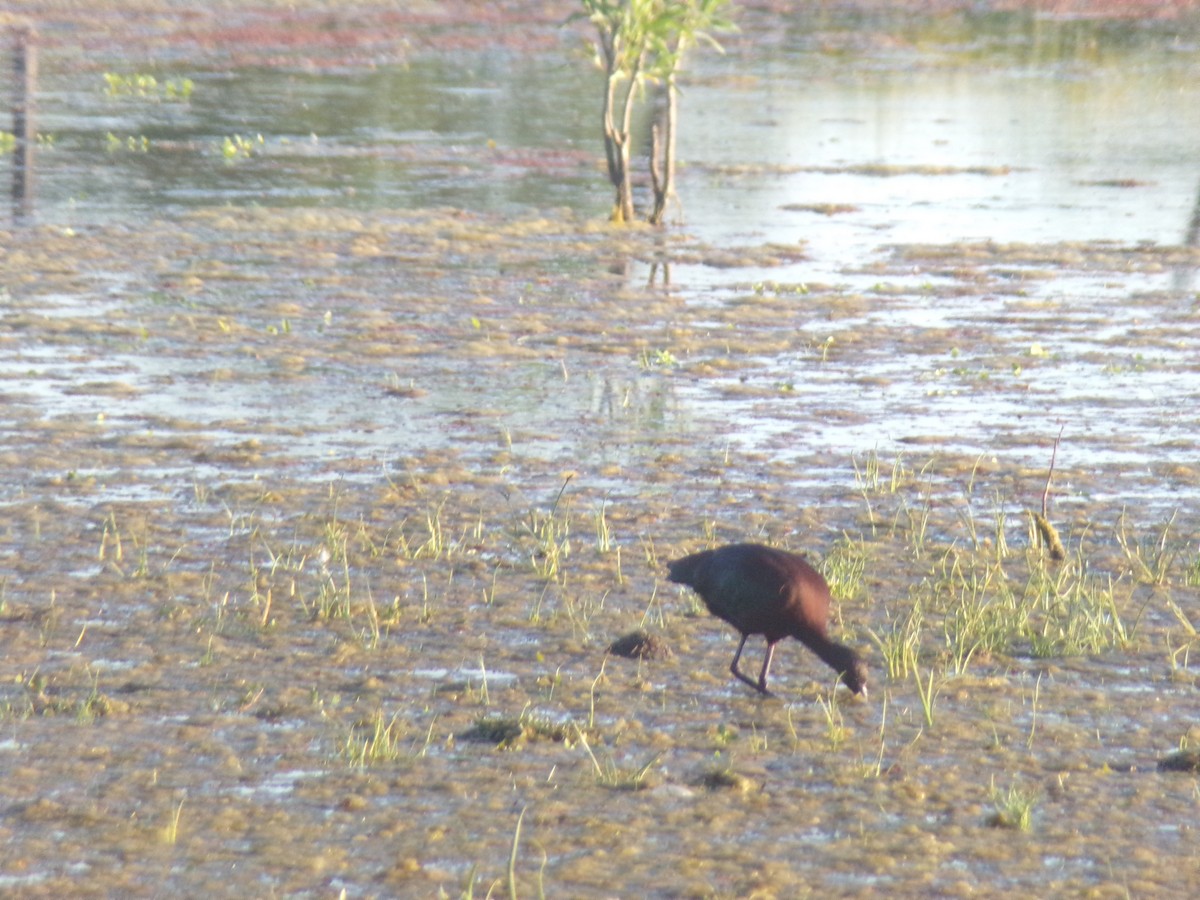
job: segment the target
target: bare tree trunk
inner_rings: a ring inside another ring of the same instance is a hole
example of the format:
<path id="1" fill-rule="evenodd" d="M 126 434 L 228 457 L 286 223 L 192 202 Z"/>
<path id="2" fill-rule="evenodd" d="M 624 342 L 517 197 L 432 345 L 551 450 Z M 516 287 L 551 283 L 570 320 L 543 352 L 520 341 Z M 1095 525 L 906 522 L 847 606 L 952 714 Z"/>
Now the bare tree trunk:
<path id="1" fill-rule="evenodd" d="M 654 206 L 648 220 L 653 225 L 662 225 L 670 201 L 677 198 L 675 191 L 677 102 L 678 94 L 673 71 L 665 79 L 666 106 L 661 125 L 656 121 L 652 133 L 652 145 L 650 166 L 654 196 Z"/>
<path id="2" fill-rule="evenodd" d="M 608 173 L 616 193 L 615 202 L 611 218 L 613 222 L 626 223 L 632 221 L 634 215 L 629 157 L 630 153 L 630 133 L 636 88 L 636 71 L 630 80 L 623 97 L 618 100 L 618 83 L 621 78 L 621 73 L 609 71 L 608 82 L 603 111 L 603 125 Z M 615 113 L 619 102 L 621 106 L 621 126 L 616 125 Z"/>
<path id="3" fill-rule="evenodd" d="M 639 80 L 644 59 L 644 53 L 637 61 L 628 79 L 623 100 L 622 120 L 619 145 L 621 166 L 621 180 L 617 187 L 617 207 L 614 211 L 614 221 L 627 223 L 633 221 L 634 213 L 630 165 L 630 156 L 632 121 Z"/>
<path id="4" fill-rule="evenodd" d="M 611 218 L 615 221 L 621 221 L 622 212 L 621 195 L 621 187 L 626 177 L 628 168 L 624 161 L 620 136 L 613 121 L 613 108 L 615 103 L 616 77 L 610 72 L 603 113 L 603 131 L 609 179 L 616 191 L 616 201 Z"/>
<path id="5" fill-rule="evenodd" d="M 611 218 L 615 222 L 629 221 L 632 216 L 631 200 L 626 200 L 628 191 L 623 188 L 629 181 L 627 141 L 615 123 L 614 115 L 617 102 L 617 86 L 622 74 L 617 70 L 618 46 L 621 37 L 613 27 L 601 30 L 601 48 L 605 62 L 606 88 L 602 110 L 602 126 L 609 179 L 616 192 L 616 200 Z"/>

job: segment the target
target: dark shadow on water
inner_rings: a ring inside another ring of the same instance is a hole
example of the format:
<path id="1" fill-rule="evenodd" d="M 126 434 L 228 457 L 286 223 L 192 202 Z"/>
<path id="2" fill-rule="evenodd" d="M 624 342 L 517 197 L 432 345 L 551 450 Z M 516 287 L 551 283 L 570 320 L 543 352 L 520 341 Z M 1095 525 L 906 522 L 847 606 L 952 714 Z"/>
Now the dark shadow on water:
<path id="1" fill-rule="evenodd" d="M 31 25 L 23 24 L 13 29 L 13 71 L 15 96 L 12 104 L 13 138 L 12 185 L 13 220 L 18 225 L 26 224 L 31 220 L 34 209 L 36 126 L 36 99 L 38 72 L 36 32 Z"/>
<path id="2" fill-rule="evenodd" d="M 1183 246 L 1193 248 L 1200 247 L 1200 188 L 1198 188 L 1196 200 L 1184 234 Z M 1182 292 L 1193 290 L 1196 282 L 1198 267 L 1194 265 L 1183 265 L 1176 270 L 1172 283 L 1174 290 Z"/>

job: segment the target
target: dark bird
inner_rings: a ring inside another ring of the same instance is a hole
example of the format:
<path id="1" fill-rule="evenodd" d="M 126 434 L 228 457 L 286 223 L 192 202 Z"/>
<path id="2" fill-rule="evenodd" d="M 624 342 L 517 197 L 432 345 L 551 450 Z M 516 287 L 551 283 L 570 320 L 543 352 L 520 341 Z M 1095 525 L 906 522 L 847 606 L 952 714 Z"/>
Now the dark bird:
<path id="1" fill-rule="evenodd" d="M 758 544 L 736 544 L 696 553 L 668 563 L 670 581 L 693 587 L 710 612 L 740 630 L 742 638 L 730 668 L 733 675 L 768 696 L 767 676 L 776 643 L 788 636 L 798 639 L 838 673 L 840 680 L 855 693 L 867 694 L 865 667 L 854 650 L 830 639 L 827 634 L 828 613 L 831 597 L 827 582 L 802 556 Z M 757 682 L 739 671 L 738 663 L 748 636 L 761 633 L 767 640 L 766 654 Z"/>

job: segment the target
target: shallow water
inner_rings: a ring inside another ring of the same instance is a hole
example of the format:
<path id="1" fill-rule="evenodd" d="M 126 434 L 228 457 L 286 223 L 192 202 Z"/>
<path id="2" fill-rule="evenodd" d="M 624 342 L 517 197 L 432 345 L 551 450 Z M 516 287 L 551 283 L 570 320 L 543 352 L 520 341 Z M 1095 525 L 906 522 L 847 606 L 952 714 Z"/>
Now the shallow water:
<path id="1" fill-rule="evenodd" d="M 791 40 L 762 46 L 753 16 L 727 56 L 702 55 L 685 100 L 680 152 L 687 233 L 710 246 L 803 245 L 803 260 L 773 266 L 672 264 L 672 294 L 689 303 L 727 303 L 751 285 L 825 286 L 824 297 L 790 305 L 802 318 L 782 322 L 776 310 L 763 327 L 796 329 L 795 352 L 762 361 L 769 384 L 796 385 L 798 371 L 818 394 L 850 379 L 870 379 L 881 389 L 840 394 L 835 402 L 858 420 L 800 432 L 801 442 L 846 455 L 874 447 L 893 454 L 940 421 L 958 453 L 995 446 L 995 426 L 1027 411 L 1068 422 L 1063 396 L 1129 391 L 1149 416 L 1104 414 L 1105 423 L 1173 447 L 1190 431 L 1193 387 L 1176 376 L 1195 351 L 1189 298 L 1198 258 L 1187 251 L 1142 266 L 1121 247 L 1183 244 L 1200 185 L 1190 157 L 1200 135 L 1191 32 L 1179 24 L 1133 27 L 988 16 L 920 30 L 889 20 L 799 22 Z M 600 216 L 607 198 L 596 176 L 589 73 L 566 51 L 524 54 L 504 46 L 460 66 L 439 52 L 406 55 L 403 63 L 314 67 L 301 56 L 272 68 L 185 69 L 198 86 L 187 104 L 83 91 L 114 60 L 93 57 L 84 73 L 46 53 L 40 115 L 55 148 L 40 155 L 39 221 L 68 225 L 122 222 L 222 204 L 379 210 L 449 206 L 508 217 L 569 204 L 585 216 Z M 772 435 L 798 428 L 742 415 L 741 447 L 775 450 Z M 685 376 L 678 387 L 689 411 L 721 419 L 728 414 L 708 386 L 694 391 Z M 230 386 L 217 400 L 223 418 L 266 413 L 262 403 Z M 189 398 L 161 387 L 143 400 L 142 415 L 173 416 Z M 226 135 L 265 136 L 253 158 L 226 161 L 219 148 Z M 1080 465 L 1130 465 L 1129 455 L 1077 444 Z M 471 290 L 453 253 L 429 288 Z M 377 414 L 366 398 L 338 392 L 340 414 Z M 991 250 L 988 242 L 1048 245 L 1030 259 Z M 497 405 L 541 406 L 538 387 L 528 383 Z M 1025 370 L 1005 392 L 975 389 L 976 378 L 1007 378 L 1016 367 Z M 139 357 L 124 363 L 159 384 L 171 375 Z M 296 400 L 293 415 L 339 418 L 335 410 Z M 903 248 L 933 240 L 948 252 L 930 261 Z M 159 152 L 126 152 L 119 141 L 145 135 Z M 1025 463 L 1041 462 L 1040 445 L 1011 451 Z M 804 209 L 843 203 L 850 211 L 825 216 Z M 278 288 L 301 307 L 325 300 Z M 542 394 L 559 375 L 552 360 L 543 370 Z M 472 260 L 497 278 L 502 259 Z M 566 92 L 545 96 L 530 88 L 547 82 Z M 250 259 L 236 279 L 260 280 Z M 634 263 L 629 273 L 635 287 L 649 271 Z M 1053 365 L 1021 365 L 1040 350 Z M 830 341 L 819 368 L 804 364 Z M 342 417 L 336 430 L 369 431 Z M 428 403 L 460 401 L 441 390 Z M 981 328 L 991 341 L 971 350 Z M 115 272 L 109 296 L 124 293 Z"/>
<path id="2" fill-rule="evenodd" d="M 699 53 L 689 67 L 680 148 L 683 221 L 661 232 L 610 227 L 594 119 L 596 78 L 574 51 L 583 34 L 521 4 L 496 5 L 474 26 L 444 3 L 434 12 L 372 9 L 361 18 L 240 8 L 219 19 L 50 12 L 43 33 L 37 197 L 32 221 L 9 222 L 0 250 L 0 459 L 5 803 L 9 852 L 0 885 L 27 896 L 192 894 L 222 883 L 238 894 L 384 896 L 500 894 L 522 809 L 515 876 L 522 896 L 795 896 L 801 883 L 816 895 L 1193 894 L 1195 776 L 1153 771 L 1156 758 L 1197 737 L 1192 711 L 1198 582 L 1196 249 L 1186 239 L 1197 192 L 1197 24 L 1061 21 L 1026 14 L 896 18 L 747 11 L 725 57 Z M 760 701 L 726 673 L 735 637 L 663 579 L 663 561 L 717 541 L 777 541 L 822 559 L 839 599 L 833 631 L 865 652 L 873 676 L 870 702 L 849 701 L 801 647 L 782 644 L 772 676 L 783 701 Z M 103 71 L 194 79 L 188 102 L 104 93 Z M 1049 509 L 1071 557 L 1049 564 L 1031 543 L 1054 440 L 1062 428 Z M 639 662 L 603 656 L 609 640 L 638 626 L 662 635 L 674 654 Z M 1014 787 L 1035 797 L 1031 831 L 992 828 L 996 796 Z M 916 670 L 888 676 L 885 641 L 918 609 Z M 996 614 L 1031 621 L 994 647 L 971 650 L 967 620 Z M 518 721 L 528 726 L 505 750 L 477 740 L 480 717 Z M 247 139 L 250 155 L 225 159 L 223 139 Z"/>

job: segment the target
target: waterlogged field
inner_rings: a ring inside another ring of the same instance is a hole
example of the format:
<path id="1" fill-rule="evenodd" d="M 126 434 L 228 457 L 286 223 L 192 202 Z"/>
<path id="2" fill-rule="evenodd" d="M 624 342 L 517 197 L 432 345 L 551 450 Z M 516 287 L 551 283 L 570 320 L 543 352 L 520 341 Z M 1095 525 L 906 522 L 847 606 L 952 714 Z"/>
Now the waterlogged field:
<path id="1" fill-rule="evenodd" d="M 719 228 L 613 229 L 595 209 L 459 203 L 262 202 L 149 203 L 139 193 L 121 216 L 48 204 L 39 222 L 7 225 L 0 247 L 0 461 L 1 809 L 3 892 L 24 897 L 206 895 L 317 897 L 1194 896 L 1198 776 L 1158 765 L 1195 745 L 1200 563 L 1195 401 L 1200 343 L 1191 278 L 1200 254 L 1179 240 L 899 241 L 841 260 L 770 232 L 723 239 Z M 780 644 L 771 680 L 779 698 L 763 700 L 727 673 L 737 637 L 664 577 L 666 559 L 738 539 L 764 541 L 810 554 L 835 590 L 834 636 L 862 650 L 872 674 L 868 700 L 834 690 L 831 673 L 795 642 Z M 484 179 L 494 147 L 422 152 L 426 175 Z M 252 148 L 243 160 L 213 150 L 213 179 L 285 178 Z M 639 659 L 605 653 L 614 639 L 646 631 L 654 651 Z M 595 167 L 555 159 L 548 181 L 600 179 Z M 1033 521 L 1044 505 L 1066 553 L 1053 560 Z M 711 162 L 691 184 L 754 179 Z"/>

